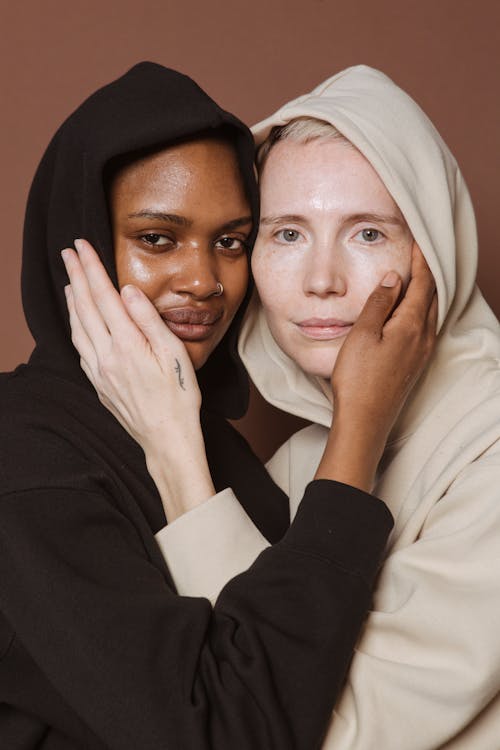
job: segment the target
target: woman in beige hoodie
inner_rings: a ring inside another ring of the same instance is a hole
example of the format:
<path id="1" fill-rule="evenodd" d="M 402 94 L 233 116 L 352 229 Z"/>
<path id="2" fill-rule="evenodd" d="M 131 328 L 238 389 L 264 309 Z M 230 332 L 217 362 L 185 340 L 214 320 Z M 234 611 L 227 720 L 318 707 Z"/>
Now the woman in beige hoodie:
<path id="1" fill-rule="evenodd" d="M 387 503 L 396 520 L 370 612 L 324 744 L 326 750 L 429 750 L 433 748 L 496 750 L 500 735 L 500 388 L 498 323 L 475 285 L 477 244 L 472 205 L 456 162 L 427 117 L 405 93 L 379 72 L 360 65 L 339 74 L 285 106 L 253 129 L 259 145 L 271 136 L 264 148 L 262 221 L 253 266 L 263 304 L 255 298 L 240 338 L 240 354 L 258 388 L 268 401 L 313 423 L 290 439 L 269 462 L 269 472 L 289 495 L 292 516 L 322 457 L 335 407 L 326 376 L 369 290 L 393 264 L 404 280 L 409 273 L 412 240 L 418 242 L 435 278 L 439 307 L 437 348 L 423 377 L 417 384 L 393 428 L 379 467 L 374 492 Z M 181 593 L 215 597 L 228 578 L 246 567 L 265 546 L 243 512 L 232 513 L 235 500 L 226 495 L 196 509 L 156 535 Z M 338 186 L 363 185 L 364 206 L 352 207 Z M 309 129 L 283 129 L 289 122 L 319 120 L 319 130 L 311 140 Z M 283 190 L 295 177 L 300 180 L 300 190 Z M 325 263 L 330 239 L 332 265 Z"/>
<path id="2" fill-rule="evenodd" d="M 325 748 L 427 750 L 434 748 L 493 750 L 500 746 L 500 446 L 500 341 L 498 323 L 475 285 L 477 254 L 476 230 L 471 202 L 457 163 L 428 119 L 414 102 L 382 74 L 361 65 L 334 76 L 311 93 L 287 104 L 253 130 L 259 145 L 275 128 L 304 117 L 328 122 L 350 141 L 378 175 L 424 254 L 436 280 L 439 305 L 439 342 L 427 371 L 410 396 L 389 439 L 374 490 L 390 507 L 396 521 L 370 614 L 325 743 Z M 276 307 L 280 303 L 277 268 L 265 225 L 266 214 L 296 214 L 298 207 L 292 196 L 286 205 L 272 197 L 272 179 L 284 178 L 285 164 L 298 178 L 301 153 L 309 149 L 309 163 L 318 156 L 317 181 L 321 172 L 320 158 L 336 148 L 342 160 L 342 145 L 327 135 L 307 144 L 294 142 L 293 135 L 271 146 L 261 185 L 263 223 L 252 265 L 265 307 L 255 303 L 240 338 L 240 355 L 263 397 L 279 408 L 310 420 L 314 424 L 292 437 L 270 462 L 270 471 L 290 496 L 292 516 L 304 487 L 320 457 L 332 416 L 332 401 L 321 380 L 324 352 L 311 353 L 310 345 L 298 345 L 288 329 L 283 342 L 283 322 Z M 362 222 L 351 229 L 368 233 L 372 254 L 381 255 L 384 245 L 373 233 L 384 233 L 396 244 L 401 229 L 384 225 L 380 217 L 356 217 Z M 356 264 L 352 246 L 348 261 L 342 253 L 348 243 L 341 237 L 331 295 L 342 295 L 342 263 Z M 295 234 L 313 232 L 310 225 L 288 219 L 273 229 L 288 233 L 294 247 L 302 241 Z M 312 292 L 303 288 L 290 294 L 296 306 Z M 306 185 L 301 182 L 302 207 L 311 214 Z M 342 173 L 345 186 L 358 164 L 350 155 L 351 174 Z M 287 263 L 297 272 L 298 263 L 289 249 Z M 330 211 L 331 224 L 336 220 L 335 205 Z M 270 168 L 268 189 L 266 194 L 266 169 Z M 333 176 L 327 187 L 334 193 Z M 273 149 L 281 149 L 272 163 Z"/>

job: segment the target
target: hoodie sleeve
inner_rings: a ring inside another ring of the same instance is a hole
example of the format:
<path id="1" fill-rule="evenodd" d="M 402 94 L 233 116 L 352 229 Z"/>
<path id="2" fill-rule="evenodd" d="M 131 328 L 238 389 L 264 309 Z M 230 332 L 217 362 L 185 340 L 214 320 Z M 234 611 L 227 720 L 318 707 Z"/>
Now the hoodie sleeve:
<path id="1" fill-rule="evenodd" d="M 399 750 L 403 737 L 405 750 L 428 750 L 435 747 L 458 750 L 474 747 L 495 747 L 500 731 L 500 649 L 498 635 L 500 631 L 500 597 L 499 574 L 500 507 L 498 501 L 498 479 L 500 471 L 500 450 L 497 446 L 468 467 L 454 482 L 429 515 L 418 540 L 390 555 L 383 566 L 375 594 L 374 604 L 357 647 L 341 699 L 337 704 L 323 750 L 370 750 L 374 747 Z M 289 492 L 289 442 L 282 447 L 269 466 L 274 479 L 284 491 Z M 238 531 L 236 522 L 225 528 L 228 536 Z M 234 559 L 242 552 L 235 544 Z M 176 561 L 182 569 L 183 561 L 178 556 Z"/>
<path id="2" fill-rule="evenodd" d="M 248 569 L 257 557 L 269 544 L 240 504 L 231 488 L 227 488 L 195 508 L 161 529 L 155 536 L 176 587 L 177 592 L 182 595 L 206 597 L 213 604 L 226 583 L 236 575 Z"/>
<path id="3" fill-rule="evenodd" d="M 226 583 L 237 574 L 243 572 L 269 544 L 240 504 L 233 490 L 228 488 L 163 528 L 155 536 L 179 594 L 206 597 L 213 603 Z M 290 460 L 293 442 L 293 436 L 281 446 L 265 466 L 276 484 L 286 495 L 290 495 Z M 197 553 L 202 548 L 204 555 Z"/>
<path id="4" fill-rule="evenodd" d="M 16 632 L 16 636 L 55 689 L 108 750 L 157 750 L 166 746 L 196 750 L 317 748 L 348 666 L 356 637 L 369 605 L 373 578 L 392 522 L 384 505 L 356 492 L 341 498 L 324 483 L 313 483 L 293 525 L 280 542 L 263 552 L 247 572 L 235 578 L 222 590 L 214 610 L 206 599 L 181 597 L 173 593 L 163 572 L 151 562 L 133 523 L 101 493 L 60 486 L 14 492 L 0 496 L 0 554 L 2 611 Z M 359 525 L 359 516 L 366 516 L 366 524 Z"/>
<path id="5" fill-rule="evenodd" d="M 357 648 L 342 697 L 337 704 L 324 748 L 328 750 L 370 750 L 375 747 L 387 750 L 410 750 L 488 748 L 497 747 L 500 735 L 500 556 L 500 507 L 499 498 L 500 450 L 498 445 L 464 469 L 428 515 L 417 541 L 390 554 L 384 565 L 377 587 L 374 605 Z"/>
<path id="6" fill-rule="evenodd" d="M 213 604 L 224 586 L 236 575 L 246 570 L 269 544 L 243 506 L 243 491 L 247 489 L 239 476 L 233 475 L 228 481 L 233 481 L 236 491 L 231 487 L 227 487 L 203 503 L 162 528 L 155 537 L 179 594 L 206 597 Z M 283 498 L 288 508 L 288 481 L 291 440 L 287 440 L 266 465 L 269 474 L 279 488 L 285 493 Z M 227 445 L 238 446 L 241 452 L 230 457 L 230 461 L 241 466 L 242 461 L 254 460 L 261 472 L 266 473 L 260 461 L 256 458 L 242 436 L 231 428 L 231 440 L 227 440 Z M 249 494 L 265 491 L 266 495 L 264 509 L 277 500 L 270 493 L 271 486 L 268 482 L 257 488 L 252 488 Z M 209 446 L 216 442 L 213 438 L 206 441 Z M 224 483 L 228 480 L 225 467 Z M 227 464 L 227 455 L 223 461 Z M 253 508 L 253 503 L 246 508 Z M 290 515 L 287 509 L 286 518 Z"/>

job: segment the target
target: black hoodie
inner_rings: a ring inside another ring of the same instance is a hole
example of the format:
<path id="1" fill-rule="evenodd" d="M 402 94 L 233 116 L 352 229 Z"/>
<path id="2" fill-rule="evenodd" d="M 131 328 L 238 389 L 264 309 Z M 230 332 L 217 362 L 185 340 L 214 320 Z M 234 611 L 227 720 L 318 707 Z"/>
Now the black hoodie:
<path id="1" fill-rule="evenodd" d="M 143 63 L 93 95 L 63 124 L 46 151 L 34 180 L 27 208 L 23 264 L 23 302 L 36 347 L 29 363 L 0 378 L 0 750 L 68 750 L 72 748 L 123 750 L 221 750 L 314 748 L 318 745 L 366 610 L 377 565 L 391 522 L 385 506 L 360 492 L 331 482 L 312 482 L 292 528 L 282 537 L 288 525 L 287 502 L 238 434 L 223 417 L 242 415 L 247 402 L 247 380 L 233 347 L 239 317 L 200 373 L 204 407 L 202 419 L 210 466 L 217 490 L 232 485 L 250 517 L 275 546 L 263 553 L 249 571 L 230 582 L 212 610 L 207 600 L 178 597 L 153 535 L 166 523 L 160 499 L 147 471 L 142 451 L 102 405 L 81 370 L 71 343 L 63 287 L 67 280 L 59 252 L 77 237 L 86 237 L 96 246 L 111 277 L 116 281 L 105 189 L 105 169 L 113 158 L 224 126 L 233 141 L 257 225 L 257 194 L 252 171 L 253 143 L 248 129 L 220 108 L 187 77 L 154 64 Z"/>

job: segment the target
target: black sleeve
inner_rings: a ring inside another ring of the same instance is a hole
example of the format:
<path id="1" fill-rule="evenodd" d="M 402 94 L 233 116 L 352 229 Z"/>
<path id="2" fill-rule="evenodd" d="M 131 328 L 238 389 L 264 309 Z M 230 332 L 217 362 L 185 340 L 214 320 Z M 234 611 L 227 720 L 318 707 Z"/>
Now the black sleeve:
<path id="1" fill-rule="evenodd" d="M 263 552 L 249 570 L 232 580 L 222 592 L 214 611 L 207 600 L 177 596 L 168 586 L 163 573 L 150 562 L 132 523 L 98 493 L 61 489 L 20 491 L 0 498 L 0 605 L 20 640 L 55 688 L 109 750 L 273 750 L 312 749 L 318 747 L 350 660 L 352 650 L 370 602 L 371 586 L 393 519 L 379 500 L 339 483 L 318 480 L 309 485 L 295 521 L 279 543 Z"/>

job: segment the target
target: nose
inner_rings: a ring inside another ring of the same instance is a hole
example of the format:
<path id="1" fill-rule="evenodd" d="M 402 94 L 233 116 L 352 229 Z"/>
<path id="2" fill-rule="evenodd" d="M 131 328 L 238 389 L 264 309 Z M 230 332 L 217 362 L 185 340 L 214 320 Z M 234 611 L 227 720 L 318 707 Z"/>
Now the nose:
<path id="1" fill-rule="evenodd" d="M 219 283 L 217 262 L 208 248 L 190 248 L 185 255 L 184 260 L 173 280 L 172 288 L 174 292 L 180 295 L 188 295 L 196 299 L 205 299 L 217 293 L 220 288 Z"/>
<path id="2" fill-rule="evenodd" d="M 347 291 L 347 277 L 344 258 L 342 252 L 337 249 L 332 242 L 317 242 L 310 250 L 303 279 L 303 290 L 306 295 L 313 295 L 324 297 L 333 294 L 344 297 Z"/>

